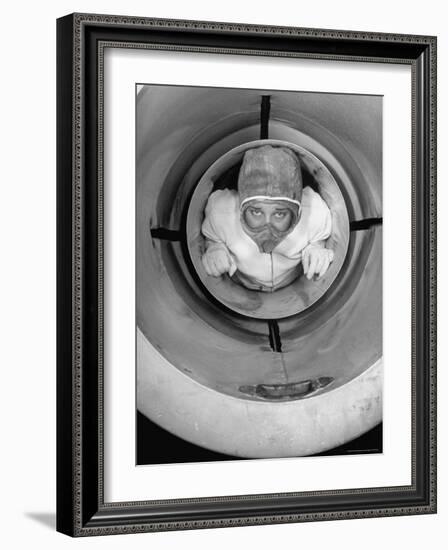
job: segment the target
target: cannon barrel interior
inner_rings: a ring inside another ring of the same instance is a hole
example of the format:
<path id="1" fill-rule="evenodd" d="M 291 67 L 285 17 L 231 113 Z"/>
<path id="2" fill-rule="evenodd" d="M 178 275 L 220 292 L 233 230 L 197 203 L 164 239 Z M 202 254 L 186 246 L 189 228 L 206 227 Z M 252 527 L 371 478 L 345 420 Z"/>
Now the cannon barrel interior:
<path id="1" fill-rule="evenodd" d="M 216 451 L 245 457 L 303 455 L 323 451 L 351 440 L 381 422 L 382 362 L 381 97 L 371 96 L 169 86 L 143 86 L 137 97 L 136 257 L 138 382 L 137 395 L 139 410 L 149 418 L 180 437 Z M 257 291 L 243 292 L 233 304 L 217 292 L 217 281 L 207 281 L 191 243 L 198 241 L 204 198 L 218 185 L 233 186 L 238 165 L 236 160 L 219 169 L 220 159 L 260 138 L 287 142 L 316 162 L 305 164 L 305 184 L 315 187 L 327 202 L 325 178 L 332 184 L 340 206 L 330 205 L 333 216 L 340 216 L 341 249 L 323 292 L 296 287 L 293 298 L 302 305 L 288 309 L 292 299 L 291 288 L 278 308 L 262 309 Z M 219 165 L 208 191 L 201 181 L 213 165 Z M 235 424 L 242 433 L 235 435 Z"/>

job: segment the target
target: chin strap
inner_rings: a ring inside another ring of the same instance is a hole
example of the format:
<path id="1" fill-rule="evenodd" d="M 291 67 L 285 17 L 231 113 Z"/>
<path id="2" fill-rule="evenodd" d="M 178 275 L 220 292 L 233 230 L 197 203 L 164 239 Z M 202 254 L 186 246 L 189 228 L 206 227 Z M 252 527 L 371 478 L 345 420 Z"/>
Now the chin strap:
<path id="1" fill-rule="evenodd" d="M 273 292 L 274 290 L 274 268 L 273 263 L 272 250 L 270 253 L 271 271 L 271 290 L 269 291 Z"/>

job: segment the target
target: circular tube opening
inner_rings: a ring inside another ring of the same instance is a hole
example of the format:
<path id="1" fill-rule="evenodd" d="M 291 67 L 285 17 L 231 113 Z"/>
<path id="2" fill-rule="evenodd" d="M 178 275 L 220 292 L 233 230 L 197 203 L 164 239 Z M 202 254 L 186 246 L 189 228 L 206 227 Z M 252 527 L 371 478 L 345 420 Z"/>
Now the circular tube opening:
<path id="1" fill-rule="evenodd" d="M 233 150 L 257 142 L 259 135 L 258 91 L 245 91 L 243 103 L 236 109 L 234 93 L 240 98 L 242 91 L 216 90 L 180 90 L 154 89 L 139 98 L 136 214 L 137 290 L 137 399 L 139 410 L 169 431 L 205 447 L 238 456 L 290 456 L 315 453 L 351 439 L 377 423 L 381 417 L 382 366 L 381 277 L 382 240 L 381 225 L 364 230 L 351 229 L 334 279 L 315 301 L 288 316 L 249 314 L 221 301 L 202 280 L 194 262 L 190 240 L 194 245 L 192 209 L 197 208 L 196 224 L 199 229 L 205 202 L 212 190 L 233 185 L 242 158 L 217 171 L 217 178 L 204 194 L 204 204 L 194 206 L 206 172 Z M 316 164 L 305 165 L 303 174 L 311 187 L 328 178 L 344 199 L 340 217 L 346 222 L 381 217 L 381 179 L 369 124 L 360 124 L 355 143 L 345 131 L 345 120 L 364 120 L 367 98 L 348 99 L 341 95 L 339 109 L 316 110 L 316 95 L 307 95 L 299 110 L 296 96 L 280 93 L 273 94 L 268 136 L 302 149 Z M 331 97 L 319 96 L 319 105 L 331 107 Z M 323 184 L 318 193 L 330 204 Z M 186 110 L 185 93 L 193 99 Z"/>
<path id="2" fill-rule="evenodd" d="M 232 311 L 248 317 L 262 319 L 281 319 L 300 313 L 318 301 L 333 283 L 342 267 L 347 253 L 349 240 L 349 219 L 344 199 L 336 181 L 322 162 L 307 150 L 295 144 L 280 140 L 266 140 L 248 142 L 235 147 L 216 160 L 208 169 L 200 179 L 189 204 L 186 227 L 188 250 L 194 267 L 202 283 L 213 297 Z M 202 262 L 202 257 L 205 251 L 205 239 L 201 231 L 205 207 L 210 194 L 219 189 L 235 189 L 240 165 L 245 152 L 258 146 L 270 144 L 274 146 L 287 146 L 297 154 L 304 174 L 304 182 L 318 192 L 330 209 L 332 217 L 332 232 L 325 245 L 334 252 L 334 258 L 327 271 L 321 278 L 308 280 L 304 275 L 301 263 L 297 266 L 294 280 L 286 286 L 270 292 L 249 289 L 239 283 L 236 275 L 231 277 L 227 274 L 217 277 L 207 275 Z"/>

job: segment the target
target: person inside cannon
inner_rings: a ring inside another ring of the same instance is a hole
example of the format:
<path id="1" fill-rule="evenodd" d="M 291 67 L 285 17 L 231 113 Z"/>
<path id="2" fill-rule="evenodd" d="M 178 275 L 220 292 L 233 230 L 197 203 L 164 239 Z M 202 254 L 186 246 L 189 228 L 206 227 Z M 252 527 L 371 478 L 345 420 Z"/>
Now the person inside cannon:
<path id="1" fill-rule="evenodd" d="M 201 227 L 202 233 L 205 238 L 205 251 L 201 258 L 206 274 L 217 278 L 226 273 L 236 282 L 252 290 L 272 292 L 289 284 L 299 275 L 298 266 L 302 264 L 304 276 L 309 280 L 322 278 L 334 257 L 334 251 L 326 247 L 326 241 L 332 232 L 332 218 L 330 210 L 320 195 L 309 186 L 303 187 L 302 173 L 299 158 L 292 149 L 284 146 L 263 145 L 245 151 L 238 177 L 237 190 L 226 189 L 216 190 L 209 196 L 205 209 L 205 217 Z"/>

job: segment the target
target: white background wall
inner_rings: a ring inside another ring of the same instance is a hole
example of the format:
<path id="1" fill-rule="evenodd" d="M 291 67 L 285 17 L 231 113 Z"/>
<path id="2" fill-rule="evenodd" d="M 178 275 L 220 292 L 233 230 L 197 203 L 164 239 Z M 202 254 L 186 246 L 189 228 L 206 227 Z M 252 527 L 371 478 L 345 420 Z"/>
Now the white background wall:
<path id="1" fill-rule="evenodd" d="M 57 3 L 9 2 L 3 6 L 0 38 L 2 55 L 1 118 L 2 143 L 0 220 L 1 266 L 1 386 L 0 403 L 2 464 L 0 470 L 1 542 L 3 548 L 64 548 L 73 547 L 114 548 L 124 544 L 131 548 L 227 548 L 301 546 L 376 549 L 397 546 L 408 549 L 446 547 L 444 524 L 448 521 L 448 438 L 447 434 L 448 400 L 442 398 L 448 382 L 446 363 L 447 294 L 443 284 L 448 275 L 444 244 L 448 218 L 445 211 L 447 202 L 445 153 L 447 149 L 448 39 L 443 2 L 434 0 L 398 2 L 383 0 L 365 3 L 351 0 L 304 2 L 278 0 L 274 2 L 230 0 L 219 2 L 168 0 L 159 3 L 133 0 L 80 0 L 76 1 L 61 0 Z M 55 18 L 75 11 L 330 28 L 439 35 L 439 282 L 439 511 L 438 515 L 181 532 L 73 540 L 55 532 L 55 160 Z"/>

